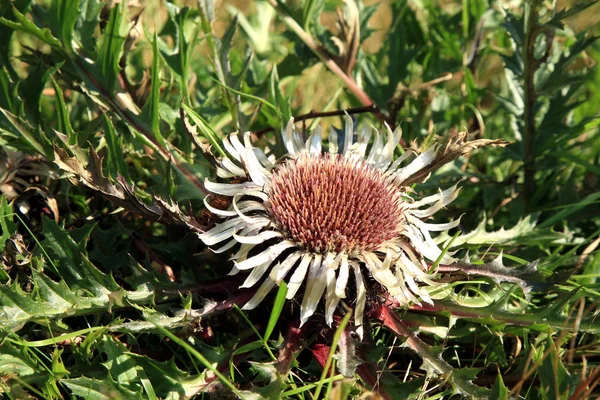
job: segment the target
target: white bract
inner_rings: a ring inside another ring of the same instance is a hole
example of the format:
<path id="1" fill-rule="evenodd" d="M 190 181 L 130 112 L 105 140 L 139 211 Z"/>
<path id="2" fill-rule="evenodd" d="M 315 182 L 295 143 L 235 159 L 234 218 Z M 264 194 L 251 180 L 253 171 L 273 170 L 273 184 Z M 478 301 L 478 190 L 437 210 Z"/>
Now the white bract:
<path id="1" fill-rule="evenodd" d="M 288 286 L 287 299 L 293 298 L 303 286 L 300 318 L 302 325 L 314 314 L 321 300 L 325 298 L 325 319 L 330 326 L 341 298 L 354 305 L 354 322 L 361 333 L 367 294 L 366 280 L 370 276 L 402 304 L 433 302 L 425 286 L 438 286 L 425 260 L 450 263 L 455 260 L 448 254 L 443 255 L 429 232 L 443 231 L 456 227 L 460 220 L 442 224 L 424 222 L 457 197 L 459 190 L 456 186 L 416 201 L 410 195 L 411 191 L 403 182 L 435 161 L 437 150 L 435 146 L 408 161 L 413 153 L 407 152 L 394 161 L 394 152 L 400 140 L 401 131 L 388 129 L 384 138 L 376 129 L 366 127 L 355 134 L 352 118 L 346 117 L 345 129 L 341 138 L 332 128 L 327 152 L 323 152 L 321 132 L 318 128 L 305 142 L 291 119 L 283 133 L 283 140 L 288 152 L 280 162 L 268 158 L 263 151 L 252 145 L 249 131 L 245 134 L 242 143 L 235 133 L 224 139 L 223 144 L 229 155 L 221 160 L 216 174 L 222 178 L 234 178 L 232 183 L 205 182 L 206 189 L 215 194 L 231 198 L 231 205 L 225 210 L 212 206 L 208 195 L 204 205 L 221 220 L 210 230 L 200 235 L 200 239 L 219 254 L 239 245 L 232 258 L 234 266 L 230 274 L 249 271 L 242 288 L 260 285 L 252 299 L 243 308 L 254 309 L 275 286 L 285 280 Z M 353 280 L 352 292 L 346 289 Z M 346 298 L 347 292 L 352 293 L 352 298 Z"/>

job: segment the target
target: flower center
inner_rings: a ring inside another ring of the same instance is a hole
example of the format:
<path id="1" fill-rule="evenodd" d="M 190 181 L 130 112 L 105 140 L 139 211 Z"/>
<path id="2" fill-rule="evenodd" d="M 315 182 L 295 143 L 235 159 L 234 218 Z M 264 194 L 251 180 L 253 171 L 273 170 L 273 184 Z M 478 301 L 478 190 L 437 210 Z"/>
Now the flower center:
<path id="1" fill-rule="evenodd" d="M 325 154 L 318 156 L 303 155 L 298 158 L 281 164 L 274 172 L 272 180 L 265 189 L 269 199 L 266 203 L 267 209 L 281 229 L 293 240 L 309 251 L 320 253 L 329 251 L 353 253 L 364 250 L 376 250 L 384 242 L 398 236 L 404 222 L 402 192 L 387 181 L 380 170 L 371 166 L 361 159 L 346 158 L 340 155 Z"/>

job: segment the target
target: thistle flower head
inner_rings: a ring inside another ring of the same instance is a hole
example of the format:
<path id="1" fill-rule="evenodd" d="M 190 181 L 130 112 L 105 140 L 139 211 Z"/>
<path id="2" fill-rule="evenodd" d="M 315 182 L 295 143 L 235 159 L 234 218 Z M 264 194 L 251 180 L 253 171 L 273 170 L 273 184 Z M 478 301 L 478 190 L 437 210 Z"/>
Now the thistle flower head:
<path id="1" fill-rule="evenodd" d="M 344 134 L 340 138 L 334 129 L 330 132 L 328 151 L 323 152 L 321 132 L 318 128 L 305 142 L 291 120 L 283 132 L 283 138 L 288 154 L 279 162 L 251 144 L 250 133 L 245 133 L 243 144 L 235 133 L 222 142 L 230 156 L 221 159 L 217 175 L 239 183 L 217 183 L 206 180 L 206 188 L 214 194 L 232 197 L 231 206 L 225 210 L 211 206 L 209 198 L 205 200 L 206 207 L 221 220 L 215 227 L 199 236 L 209 246 L 220 245 L 212 251 L 223 252 L 235 247 L 233 274 L 250 271 L 241 287 L 261 286 L 243 309 L 254 309 L 274 287 L 285 280 L 288 285 L 287 299 L 292 299 L 303 288 L 300 319 L 303 324 L 314 314 L 324 296 L 326 322 L 331 325 L 334 313 L 341 299 L 345 298 L 347 286 L 353 281 L 356 299 L 349 299 L 354 305 L 354 324 L 361 329 L 366 301 L 365 277 L 370 276 L 402 304 L 432 302 L 427 287 L 437 286 L 424 260 L 452 262 L 452 256 L 442 253 L 432 238 L 430 232 L 450 229 L 458 225 L 459 220 L 443 224 L 424 222 L 457 197 L 457 186 L 415 201 L 405 182 L 435 161 L 436 151 L 435 146 L 413 158 L 409 151 L 394 160 L 394 152 L 400 139 L 400 130 L 387 129 L 385 138 L 372 128 L 364 128 L 356 135 L 352 120 L 347 116 Z"/>
<path id="2" fill-rule="evenodd" d="M 265 191 L 269 197 L 266 203 L 267 211 L 273 218 L 278 227 L 303 248 L 314 253 L 343 252 L 355 256 L 364 251 L 374 251 L 387 241 L 398 235 L 402 228 L 404 217 L 404 205 L 403 192 L 387 181 L 382 171 L 357 158 L 345 158 L 340 155 L 327 154 L 314 156 L 304 154 L 296 159 L 287 161 L 282 165 L 275 169 L 272 180 L 268 184 Z"/>

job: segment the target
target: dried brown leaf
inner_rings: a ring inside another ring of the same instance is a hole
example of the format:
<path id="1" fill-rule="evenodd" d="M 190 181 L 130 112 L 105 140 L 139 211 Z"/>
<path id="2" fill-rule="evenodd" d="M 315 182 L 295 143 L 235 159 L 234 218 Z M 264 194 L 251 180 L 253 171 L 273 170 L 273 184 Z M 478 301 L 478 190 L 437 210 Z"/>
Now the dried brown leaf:
<path id="1" fill-rule="evenodd" d="M 479 148 L 488 146 L 497 147 L 505 147 L 510 143 L 501 139 L 479 139 L 468 141 L 468 132 L 464 131 L 451 135 L 447 142 L 443 145 L 442 149 L 437 151 L 435 160 L 430 164 L 403 182 L 403 186 L 424 181 L 429 175 L 433 171 L 450 162 Z"/>
<path id="2" fill-rule="evenodd" d="M 72 157 L 63 149 L 54 147 L 54 161 L 60 169 L 68 173 L 68 179 L 75 184 L 81 184 L 99 192 L 115 204 L 137 214 L 141 215 L 148 219 L 166 224 L 183 225 L 196 232 L 203 232 L 204 228 L 195 218 L 184 214 L 177 204 L 165 200 L 153 195 L 151 204 L 147 204 L 136 195 L 134 186 L 130 184 L 121 176 L 117 176 L 117 184 L 112 183 L 102 172 L 102 160 L 94 150 L 90 148 L 90 162 L 85 166 L 77 157 Z"/>

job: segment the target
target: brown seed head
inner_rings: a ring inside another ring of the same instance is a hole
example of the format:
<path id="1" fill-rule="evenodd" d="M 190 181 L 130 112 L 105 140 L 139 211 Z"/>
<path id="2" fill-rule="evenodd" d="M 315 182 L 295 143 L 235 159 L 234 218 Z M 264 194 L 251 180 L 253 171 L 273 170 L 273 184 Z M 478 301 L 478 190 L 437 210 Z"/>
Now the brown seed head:
<path id="1" fill-rule="evenodd" d="M 363 160 L 346 158 L 340 155 L 325 154 L 318 156 L 304 155 L 281 164 L 274 172 L 272 180 L 266 189 L 269 199 L 266 203 L 267 209 L 281 229 L 293 240 L 309 251 L 321 253 L 328 251 L 353 253 L 365 250 L 375 250 L 383 243 L 399 235 L 404 221 L 402 191 L 388 182 L 380 170 L 372 167 Z"/>

